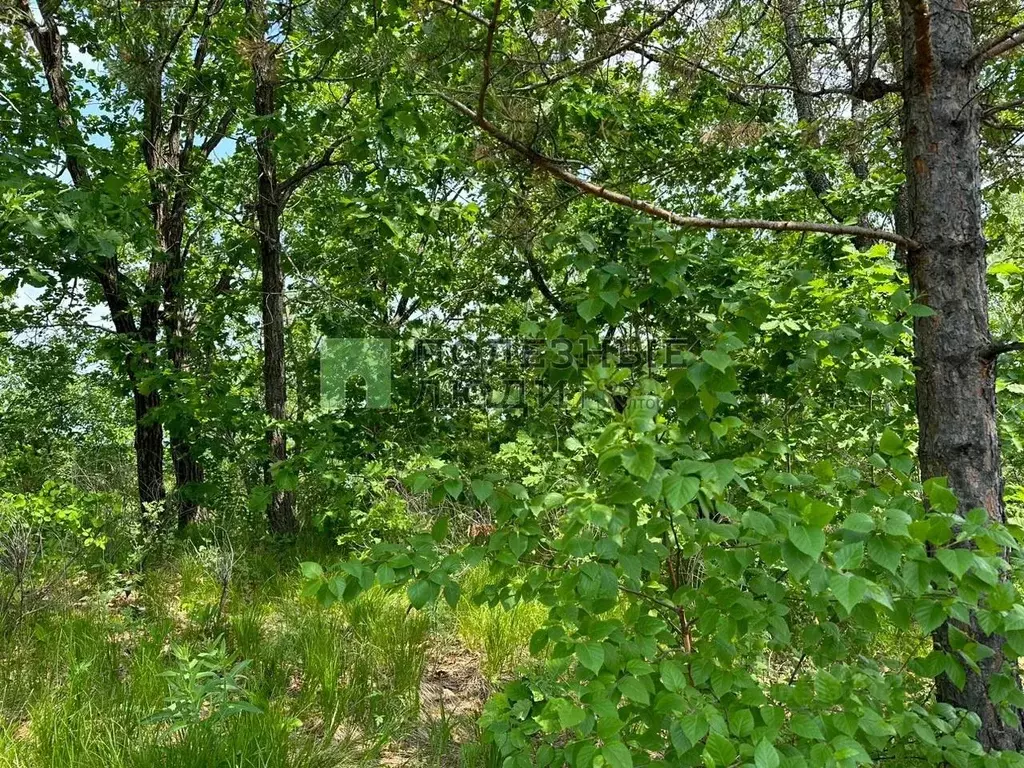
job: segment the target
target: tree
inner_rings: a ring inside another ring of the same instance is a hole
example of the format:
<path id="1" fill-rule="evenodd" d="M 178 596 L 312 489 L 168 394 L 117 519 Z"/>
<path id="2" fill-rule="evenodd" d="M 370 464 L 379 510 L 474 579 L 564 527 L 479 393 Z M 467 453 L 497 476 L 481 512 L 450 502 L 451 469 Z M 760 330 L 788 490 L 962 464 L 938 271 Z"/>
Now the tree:
<path id="1" fill-rule="evenodd" d="M 158 369 L 158 341 L 162 329 L 167 358 L 173 371 L 179 374 L 187 365 L 182 286 L 188 247 L 185 230 L 194 177 L 224 137 L 235 114 L 231 106 L 214 115 L 208 94 L 195 91 L 207 65 L 211 29 L 223 6 L 215 0 L 202 9 L 197 1 L 178 18 L 164 10 L 141 9 L 132 21 L 120 16 L 111 23 L 124 31 L 135 24 L 158 33 L 154 40 L 124 36 L 120 45 L 96 42 L 128 63 L 122 71 L 126 93 L 142 107 L 142 118 L 137 141 L 148 173 L 150 193 L 148 204 L 155 248 L 142 288 L 135 292 L 123 272 L 116 251 L 110 248 L 97 260 L 84 253 L 79 268 L 99 284 L 114 327 L 122 339 L 123 358 L 120 366 L 130 383 L 135 409 L 135 446 L 140 503 L 145 508 L 164 505 L 165 492 L 163 473 L 164 429 L 159 413 L 161 402 Z M 62 19 L 60 0 L 40 4 L 41 21 L 36 19 L 27 0 L 13 9 L 14 19 L 28 34 L 38 54 L 56 116 L 58 147 L 65 157 L 70 181 L 85 194 L 102 194 L 101 181 L 94 179 L 89 167 L 91 151 L 79 125 L 79 106 L 74 100 L 67 74 L 63 28 L 76 27 L 70 15 Z M 202 481 L 202 472 L 184 429 L 171 429 L 170 441 L 177 488 L 176 511 L 178 525 L 186 525 L 198 509 L 185 487 Z"/>
<path id="2" fill-rule="evenodd" d="M 1000 27 L 988 40 L 975 40 L 973 14 L 954 2 L 901 3 L 902 62 L 889 62 L 901 80 L 902 120 L 901 154 L 907 183 L 908 220 L 905 231 L 889 232 L 860 225 L 832 224 L 805 221 L 720 219 L 686 216 L 610 188 L 593 177 L 581 177 L 531 143 L 503 130 L 487 116 L 502 9 L 500 0 L 491 6 L 491 16 L 463 13 L 484 30 L 477 102 L 473 108 L 446 94 L 440 96 L 499 143 L 539 169 L 583 192 L 687 228 L 818 232 L 891 242 L 907 250 L 907 268 L 916 301 L 923 307 L 914 320 L 920 469 L 924 480 L 946 477 L 964 515 L 980 507 L 991 521 L 1005 523 L 995 403 L 995 360 L 1006 347 L 993 343 L 989 326 L 981 195 L 980 140 L 981 105 L 979 78 L 985 67 L 1024 43 L 1021 27 Z M 1024 724 L 1000 719 L 990 689 L 997 675 L 1010 674 L 1020 690 L 1019 674 L 1001 653 L 1002 637 L 983 630 L 973 617 L 966 631 L 993 654 L 959 686 L 942 674 L 938 681 L 939 699 L 974 712 L 982 719 L 981 743 L 995 749 L 1024 749 Z M 514 74 L 505 85 L 509 98 L 582 75 L 651 37 L 679 8 L 674 6 L 636 34 L 623 25 L 595 54 L 562 66 L 557 74 L 525 72 L 526 86 Z M 780 4 L 791 85 L 797 117 L 810 128 L 813 146 L 817 141 L 817 128 L 811 88 L 797 4 Z M 869 94 L 870 65 L 866 74 L 850 68 L 851 81 L 844 91 L 860 104 L 897 89 L 884 83 Z M 849 43 L 834 43 L 843 53 L 864 45 L 863 59 L 872 63 L 880 54 L 869 34 L 860 33 Z M 717 79 L 725 87 L 738 87 L 735 80 L 719 73 L 712 60 L 688 65 Z M 821 198 L 828 189 L 823 174 L 810 170 L 804 172 L 811 190 Z M 949 625 L 943 625 L 935 634 L 936 646 L 949 650 Z M 684 35 L 677 42 L 684 51 L 688 42 Z M 755 83 L 751 88 L 773 88 Z"/>

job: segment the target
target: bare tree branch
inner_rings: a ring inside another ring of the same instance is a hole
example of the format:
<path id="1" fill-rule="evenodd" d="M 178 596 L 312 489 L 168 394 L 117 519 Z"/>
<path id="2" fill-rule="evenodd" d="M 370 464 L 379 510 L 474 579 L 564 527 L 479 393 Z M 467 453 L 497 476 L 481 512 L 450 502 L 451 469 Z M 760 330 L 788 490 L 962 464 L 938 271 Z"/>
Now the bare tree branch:
<path id="1" fill-rule="evenodd" d="M 198 12 L 199 4 L 199 0 L 194 0 L 192 5 L 185 18 L 172 37 L 165 54 L 156 68 L 156 78 L 162 77 L 167 65 L 174 54 L 181 38 L 185 31 L 195 18 Z"/>
<path id="2" fill-rule="evenodd" d="M 501 0 L 494 0 L 492 16 L 488 25 L 483 64 L 483 72 L 481 85 L 478 98 L 478 114 L 484 114 L 484 109 L 487 90 L 491 81 L 491 63 L 495 33 L 497 28 L 501 5 Z"/>
<path id="3" fill-rule="evenodd" d="M 644 41 L 675 16 L 678 11 L 689 0 L 679 0 L 672 7 L 656 20 L 636 34 L 628 38 L 608 51 L 585 60 L 579 63 L 563 72 L 547 77 L 544 81 L 515 89 L 520 92 L 528 92 L 551 85 L 572 76 L 586 71 L 617 55 L 621 54 Z"/>
<path id="4" fill-rule="evenodd" d="M 1010 51 L 1024 43 L 1024 24 L 1020 24 L 1002 34 L 982 43 L 973 57 L 975 61 L 981 63 L 990 60 Z"/>
<path id="5" fill-rule="evenodd" d="M 567 306 L 559 297 L 554 294 L 547 281 L 542 270 L 533 253 L 532 243 L 527 242 L 522 250 L 530 273 L 537 288 L 544 297 L 559 314 L 568 314 L 569 310 Z"/>
<path id="6" fill-rule="evenodd" d="M 209 158 L 221 141 L 225 138 L 230 127 L 236 115 L 236 109 L 232 106 L 222 116 L 218 122 L 214 130 L 206 139 L 200 147 L 200 151 L 205 157 Z"/>
<path id="7" fill-rule="evenodd" d="M 1002 354 L 1012 352 L 1024 350 L 1024 342 L 1020 341 L 1006 341 L 1004 342 L 995 342 L 982 353 L 982 358 L 988 360 L 993 360 Z"/>
<path id="8" fill-rule="evenodd" d="M 988 106 L 985 108 L 982 114 L 982 119 L 990 117 L 1000 112 L 1013 110 L 1024 107 L 1024 98 L 1015 100 L 999 104 Z"/>
<path id="9" fill-rule="evenodd" d="M 813 232 L 841 236 L 859 237 L 866 240 L 889 242 L 910 250 L 917 250 L 921 247 L 916 241 L 892 232 L 860 226 L 836 225 L 814 222 L 753 219 L 716 219 L 681 215 L 646 201 L 636 199 L 581 178 L 525 144 L 506 134 L 470 107 L 444 94 L 436 94 L 439 98 L 470 119 L 485 132 L 502 144 L 520 155 L 536 167 L 589 195 L 641 212 L 678 227 L 708 230 L 751 230 Z"/>
<path id="10" fill-rule="evenodd" d="M 287 179 L 280 183 L 279 188 L 280 199 L 283 205 L 303 182 L 309 177 L 321 169 L 340 164 L 334 158 L 334 154 L 340 146 L 348 140 L 349 136 L 345 135 L 333 141 L 319 157 L 304 164 L 295 170 Z"/>
<path id="11" fill-rule="evenodd" d="M 470 10 L 465 8 L 460 4 L 451 0 L 434 0 L 435 2 L 453 9 L 459 13 L 469 18 L 482 25 L 488 25 L 489 23 L 486 18 Z"/>

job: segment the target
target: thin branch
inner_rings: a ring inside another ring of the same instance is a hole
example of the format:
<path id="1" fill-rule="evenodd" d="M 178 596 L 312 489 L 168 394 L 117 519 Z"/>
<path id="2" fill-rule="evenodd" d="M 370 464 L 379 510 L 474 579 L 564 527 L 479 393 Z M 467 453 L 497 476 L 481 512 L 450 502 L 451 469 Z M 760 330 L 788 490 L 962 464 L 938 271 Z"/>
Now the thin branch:
<path id="1" fill-rule="evenodd" d="M 167 65 L 177 49 L 177 46 L 184 32 L 196 17 L 199 7 L 199 0 L 194 0 L 192 6 L 189 10 L 184 20 L 172 37 L 164 56 L 161 60 L 156 69 L 156 79 L 162 77 Z"/>
<path id="2" fill-rule="evenodd" d="M 528 269 L 537 288 L 544 297 L 559 314 L 568 314 L 569 310 L 565 303 L 552 291 L 545 277 L 541 268 L 533 254 L 532 244 L 528 243 L 523 249 L 524 257 L 527 263 Z"/>
<path id="3" fill-rule="evenodd" d="M 1024 24 L 1021 24 L 983 43 L 979 47 L 973 58 L 975 62 L 982 63 L 997 57 L 1019 46 L 1024 44 Z"/>
<path id="4" fill-rule="evenodd" d="M 813 232 L 841 236 L 858 237 L 873 241 L 887 241 L 912 251 L 921 248 L 916 241 L 892 232 L 861 226 L 835 225 L 816 222 L 751 219 L 716 219 L 681 215 L 646 201 L 636 199 L 581 178 L 523 143 L 504 133 L 493 124 L 464 104 L 443 94 L 437 96 L 467 117 L 497 141 L 522 156 L 536 167 L 589 195 L 641 212 L 678 227 L 708 230 L 752 230 Z"/>
<path id="5" fill-rule="evenodd" d="M 981 358 L 988 360 L 994 360 L 1000 355 L 1006 353 L 1024 350 L 1024 341 L 1006 341 L 1002 342 L 995 342 L 985 349 Z"/>
<path id="6" fill-rule="evenodd" d="M 279 185 L 280 198 L 283 205 L 303 182 L 309 177 L 321 169 L 340 164 L 334 158 L 334 154 L 339 147 L 350 138 L 346 135 L 337 139 L 328 146 L 321 156 L 302 165 L 295 172 Z"/>
<path id="7" fill-rule="evenodd" d="M 471 19 L 480 24 L 485 26 L 489 24 L 488 20 L 484 17 L 468 9 L 464 8 L 461 4 L 447 0 L 434 0 L 435 2 L 453 9 L 459 13 Z"/>
<path id="8" fill-rule="evenodd" d="M 702 72 L 740 90 L 779 91 L 814 97 L 838 95 L 845 96 L 854 96 L 852 88 L 822 88 L 810 90 L 798 88 L 791 85 L 779 83 L 755 83 L 742 81 L 715 70 L 675 52 L 662 49 L 653 50 L 635 43 L 629 49 L 658 63 L 664 63 L 673 58 L 683 66 Z M 882 83 L 887 92 L 898 92 L 900 85 L 892 83 Z"/>
<path id="9" fill-rule="evenodd" d="M 498 23 L 501 5 L 501 0 L 494 0 L 493 11 L 488 27 L 483 63 L 483 73 L 481 85 L 478 98 L 478 114 L 484 114 L 484 109 L 487 90 L 491 81 L 491 68 L 494 39 Z"/>
<path id="10" fill-rule="evenodd" d="M 986 107 L 982 114 L 983 119 L 987 117 L 990 117 L 1000 112 L 1013 110 L 1024 107 L 1024 99 L 1019 99 Z"/>
<path id="11" fill-rule="evenodd" d="M 671 19 L 688 0 L 680 0 L 664 14 L 638 33 L 628 38 L 618 45 L 608 51 L 585 60 L 561 73 L 547 77 L 544 81 L 515 89 L 520 92 L 528 92 L 551 85 L 572 76 L 586 71 L 632 48 L 648 38 Z"/>
<path id="12" fill-rule="evenodd" d="M 209 158 L 220 143 L 226 136 L 229 128 L 234 120 L 236 113 L 236 109 L 232 106 L 222 115 L 213 131 L 200 146 L 200 151 L 205 157 Z"/>

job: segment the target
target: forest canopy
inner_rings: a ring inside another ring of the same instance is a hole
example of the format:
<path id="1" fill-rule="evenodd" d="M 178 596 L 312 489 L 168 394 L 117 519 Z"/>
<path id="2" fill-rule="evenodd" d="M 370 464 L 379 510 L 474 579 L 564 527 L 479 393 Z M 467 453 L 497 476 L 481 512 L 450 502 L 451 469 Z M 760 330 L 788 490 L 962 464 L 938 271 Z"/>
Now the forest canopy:
<path id="1" fill-rule="evenodd" d="M 1024 167 L 1024 10 L 1012 0 L 565 0 L 0 0 L 0 764 L 15 766 L 502 766 L 781 768 L 876 765 L 1024 766 L 1024 473 Z"/>

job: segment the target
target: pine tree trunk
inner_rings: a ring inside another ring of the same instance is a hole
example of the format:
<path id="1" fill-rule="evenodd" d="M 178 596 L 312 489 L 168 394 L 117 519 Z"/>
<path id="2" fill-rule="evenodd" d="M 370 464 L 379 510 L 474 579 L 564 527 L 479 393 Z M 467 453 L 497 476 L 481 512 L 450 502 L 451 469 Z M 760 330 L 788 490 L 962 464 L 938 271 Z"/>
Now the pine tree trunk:
<path id="1" fill-rule="evenodd" d="M 995 365 L 991 356 L 986 279 L 986 248 L 982 227 L 978 82 L 970 14 L 963 0 L 902 0 L 904 79 L 904 147 L 910 236 L 922 246 L 908 255 L 908 267 L 916 301 L 934 309 L 934 316 L 914 318 L 921 478 L 946 477 L 959 500 L 961 513 L 983 507 L 992 521 L 1005 521 L 995 396 Z M 945 675 L 936 680 L 938 700 L 975 712 L 982 722 L 979 739 L 988 749 L 1024 749 L 1024 729 L 1019 721 L 1009 726 L 1002 722 L 987 690 L 990 678 L 1001 671 L 1019 678 L 1015 665 L 1002 654 L 1002 638 L 985 635 L 975 621 L 960 628 L 994 651 L 990 658 L 980 662 L 980 674 L 966 669 L 967 683 L 961 691 Z M 935 634 L 936 647 L 949 651 L 948 626 L 940 627 Z"/>

